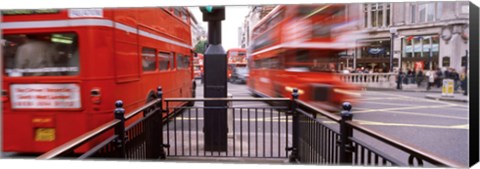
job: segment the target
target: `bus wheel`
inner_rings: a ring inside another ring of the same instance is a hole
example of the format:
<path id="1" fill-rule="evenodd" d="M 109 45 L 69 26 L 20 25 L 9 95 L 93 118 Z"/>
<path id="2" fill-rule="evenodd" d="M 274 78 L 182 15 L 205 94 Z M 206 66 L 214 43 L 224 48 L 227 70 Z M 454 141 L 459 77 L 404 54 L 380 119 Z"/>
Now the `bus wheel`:
<path id="1" fill-rule="evenodd" d="M 144 114 L 145 116 L 150 113 L 152 113 L 155 109 L 155 105 L 151 106 L 147 108 L 144 110 Z M 150 95 L 147 100 L 146 103 L 147 104 L 152 101 L 155 100 L 155 96 L 151 95 Z"/>

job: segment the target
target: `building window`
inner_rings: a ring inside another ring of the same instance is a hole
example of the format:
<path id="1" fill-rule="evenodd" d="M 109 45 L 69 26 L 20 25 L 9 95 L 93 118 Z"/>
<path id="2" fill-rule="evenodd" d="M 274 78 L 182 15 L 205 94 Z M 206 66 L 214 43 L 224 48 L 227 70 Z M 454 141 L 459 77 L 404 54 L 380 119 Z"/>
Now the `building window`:
<path id="1" fill-rule="evenodd" d="M 433 58 L 438 57 L 439 51 L 439 36 L 437 35 L 426 35 L 424 36 L 407 36 L 405 43 L 404 52 L 405 50 L 405 57 L 409 58 L 414 57 L 426 58 L 431 57 Z"/>
<path id="2" fill-rule="evenodd" d="M 386 3 L 375 3 L 371 4 L 364 4 L 364 23 L 365 27 L 384 27 L 389 26 L 391 21 L 390 18 L 390 12 L 391 12 L 390 8 L 391 8 L 390 4 Z M 369 26 L 369 22 L 370 20 L 370 24 Z"/>
<path id="3" fill-rule="evenodd" d="M 373 27 L 377 27 L 377 18 L 378 20 L 377 13 L 377 4 L 372 4 L 371 7 L 370 18 L 371 16 L 371 26 Z"/>
<path id="4" fill-rule="evenodd" d="M 369 21 L 368 16 L 369 16 L 368 13 L 368 5 L 370 4 L 364 4 L 364 27 L 368 27 L 368 19 Z"/>
<path id="5" fill-rule="evenodd" d="M 425 23 L 426 22 L 433 22 L 435 17 L 435 3 L 423 3 L 425 4 L 421 4 L 418 6 L 419 10 L 419 22 Z"/>
<path id="6" fill-rule="evenodd" d="M 442 60 L 442 66 L 445 67 L 450 67 L 450 57 L 446 56 L 444 56 Z"/>
<path id="7" fill-rule="evenodd" d="M 391 16 L 390 11 L 391 11 L 390 8 L 391 7 L 390 4 L 386 4 L 386 25 L 389 26 L 391 21 L 390 20 L 390 14 Z"/>
<path id="8" fill-rule="evenodd" d="M 437 2 L 436 18 L 436 20 L 440 20 L 442 18 L 443 4 L 442 2 Z"/>
<path id="9" fill-rule="evenodd" d="M 411 12 L 411 23 L 415 23 L 416 21 L 416 4 L 411 4 L 411 10 L 410 8 Z"/>

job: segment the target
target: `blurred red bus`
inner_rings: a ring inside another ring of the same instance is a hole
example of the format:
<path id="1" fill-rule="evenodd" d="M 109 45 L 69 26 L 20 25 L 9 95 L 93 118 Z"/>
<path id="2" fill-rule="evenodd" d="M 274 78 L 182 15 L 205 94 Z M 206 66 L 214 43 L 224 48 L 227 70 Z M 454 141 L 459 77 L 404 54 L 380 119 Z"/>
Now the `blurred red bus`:
<path id="1" fill-rule="evenodd" d="M 227 79 L 231 80 L 230 79 L 233 69 L 236 67 L 246 67 L 247 65 L 246 53 L 246 49 L 242 48 L 232 48 L 227 51 L 227 60 L 228 64 L 227 73 Z"/>
<path id="2" fill-rule="evenodd" d="M 194 57 L 193 63 L 194 61 L 193 67 L 194 65 L 194 77 L 197 79 L 203 78 L 202 77 L 204 65 L 204 55 L 200 53 L 199 54 L 198 52 L 196 57 Z"/>
<path id="3" fill-rule="evenodd" d="M 157 97 L 156 92 L 157 85 L 163 87 L 164 97 L 191 97 L 194 92 L 190 22 L 190 12 L 185 8 L 133 8 L 131 9 L 79 9 L 57 10 L 12 10 L 2 11 L 3 21 L 0 27 L 4 30 L 2 39 L 4 68 L 2 92 L 3 109 L 3 150 L 7 152 L 27 152 L 32 153 L 45 152 L 113 119 L 114 102 L 122 99 L 127 113 L 141 106 Z"/>
<path id="4" fill-rule="evenodd" d="M 355 36 L 356 32 L 344 30 L 345 25 L 351 23 L 345 15 L 345 5 L 337 4 L 335 5 L 290 5 L 286 6 L 280 5 L 276 7 L 259 22 L 253 29 L 253 41 L 249 58 L 250 75 L 247 84 L 253 94 L 269 97 L 291 97 L 292 88 L 298 88 L 300 94 L 299 99 L 329 111 L 338 111 L 341 107 L 341 103 L 345 101 L 353 101 L 358 94 L 359 87 L 344 83 L 335 73 L 336 60 L 341 56 L 337 55 L 355 46 Z"/>

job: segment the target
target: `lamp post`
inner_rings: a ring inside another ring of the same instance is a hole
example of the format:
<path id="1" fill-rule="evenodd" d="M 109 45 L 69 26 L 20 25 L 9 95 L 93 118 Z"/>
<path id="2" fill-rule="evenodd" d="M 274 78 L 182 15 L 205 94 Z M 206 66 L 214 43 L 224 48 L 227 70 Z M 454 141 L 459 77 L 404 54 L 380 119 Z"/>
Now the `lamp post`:
<path id="1" fill-rule="evenodd" d="M 397 28 L 390 28 L 391 38 L 390 52 L 389 63 L 390 61 L 389 67 L 389 71 L 392 72 L 393 68 L 393 63 L 394 47 L 394 40 L 395 36 L 397 33 Z"/>

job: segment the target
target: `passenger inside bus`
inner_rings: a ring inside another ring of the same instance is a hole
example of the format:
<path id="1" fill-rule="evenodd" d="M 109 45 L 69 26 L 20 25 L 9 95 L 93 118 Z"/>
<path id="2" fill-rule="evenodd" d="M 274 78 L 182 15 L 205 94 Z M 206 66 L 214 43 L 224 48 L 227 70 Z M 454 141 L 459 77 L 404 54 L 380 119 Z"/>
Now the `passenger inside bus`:
<path id="1" fill-rule="evenodd" d="M 78 46 L 76 34 L 72 33 L 45 33 L 43 34 L 25 34 L 5 35 L 4 44 L 6 45 L 2 45 L 4 53 L 5 73 L 11 77 L 34 76 L 52 76 L 73 75 L 77 75 L 79 70 Z"/>
<path id="2" fill-rule="evenodd" d="M 15 68 L 21 69 L 34 68 L 54 67 L 54 62 L 59 59 L 58 53 L 54 46 L 50 43 L 46 41 L 42 35 L 28 34 L 25 39 L 25 43 L 24 43 L 18 47 L 17 52 L 15 58 Z M 29 75 L 34 76 L 57 75 L 58 72 L 33 72 Z"/>

